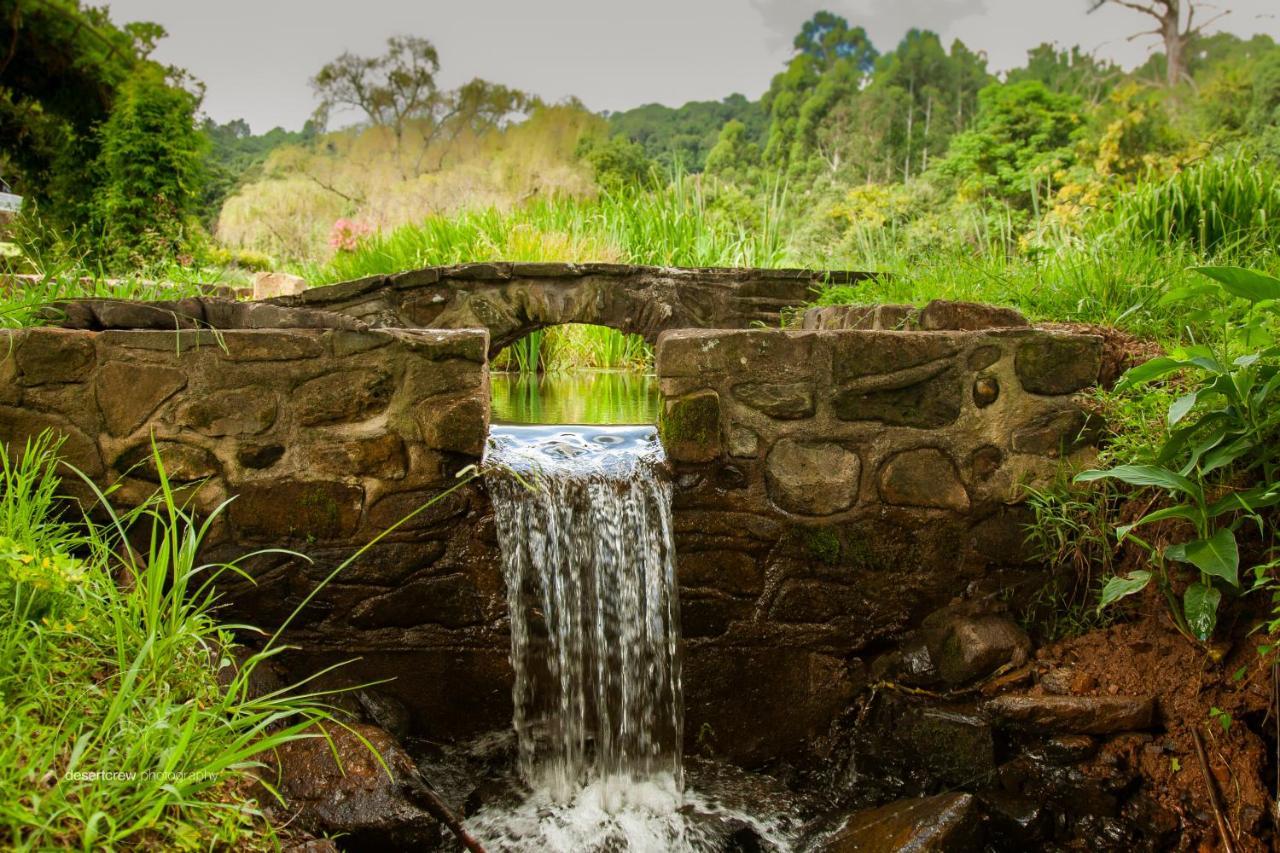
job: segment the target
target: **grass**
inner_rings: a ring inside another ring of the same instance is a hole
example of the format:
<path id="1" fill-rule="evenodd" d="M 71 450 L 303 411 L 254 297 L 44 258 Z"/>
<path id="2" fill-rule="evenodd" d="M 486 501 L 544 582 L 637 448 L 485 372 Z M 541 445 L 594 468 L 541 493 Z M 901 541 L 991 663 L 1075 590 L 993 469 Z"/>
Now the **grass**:
<path id="1" fill-rule="evenodd" d="M 698 184 L 679 178 L 668 189 L 605 195 L 592 202 L 563 197 L 537 201 L 512 211 L 492 209 L 464 212 L 450 217 L 436 216 L 364 240 L 355 251 L 338 253 L 326 264 L 303 265 L 298 271 L 312 284 L 330 283 L 420 267 L 490 260 L 524 261 L 611 262 L 690 267 L 725 266 L 777 267 L 786 259 L 786 237 L 782 225 L 783 197 L 778 193 L 762 203 L 752 228 L 732 223 L 715 214 Z"/>
<path id="2" fill-rule="evenodd" d="M 55 444 L 46 435 L 28 443 L 19 456 L 0 450 L 0 695 L 9 734 L 0 744 L 0 844 L 15 849 L 154 847 L 176 849 L 273 846 L 274 835 L 248 791 L 257 755 L 309 734 L 315 721 L 331 718 L 315 695 L 251 694 L 248 683 L 254 670 L 280 649 L 273 644 L 233 664 L 233 634 L 214 619 L 211 580 L 236 566 L 202 566 L 196 554 L 217 513 L 200 523 L 184 510 L 164 479 L 155 499 L 102 525 L 71 519 L 60 502 Z"/>
<path id="3" fill-rule="evenodd" d="M 553 373 L 574 370 L 649 370 L 652 364 L 652 348 L 641 336 L 625 334 L 607 327 L 582 324 L 566 324 L 536 331 L 508 346 L 492 361 L 495 370 L 523 373 Z"/>

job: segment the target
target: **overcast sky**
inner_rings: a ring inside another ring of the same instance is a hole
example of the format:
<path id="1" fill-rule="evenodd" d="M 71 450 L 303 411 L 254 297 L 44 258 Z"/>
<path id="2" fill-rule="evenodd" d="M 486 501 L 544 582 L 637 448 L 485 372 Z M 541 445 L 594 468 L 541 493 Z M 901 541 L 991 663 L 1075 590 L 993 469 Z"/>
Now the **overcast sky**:
<path id="1" fill-rule="evenodd" d="M 574 94 L 593 110 L 622 110 L 652 101 L 676 106 L 691 100 L 719 99 L 736 91 L 757 98 L 790 55 L 792 37 L 811 14 L 824 7 L 867 29 L 879 50 L 890 50 L 910 27 L 928 28 L 987 53 L 993 72 L 1023 63 L 1027 49 L 1044 41 L 1079 46 L 1130 66 L 1141 62 L 1156 40 L 1126 41 L 1129 34 L 1150 28 L 1144 16 L 1114 6 L 1086 16 L 1087 0 L 642 0 L 219 0 L 109 0 L 114 21 L 155 20 L 169 31 L 154 58 L 187 68 L 207 84 L 205 111 L 219 121 L 245 117 L 257 133 L 277 125 L 299 129 L 316 104 L 307 80 L 326 62 L 346 50 L 362 54 L 379 54 L 389 34 L 427 36 L 440 51 L 442 86 L 451 87 L 478 76 L 529 91 L 554 101 Z M 1262 31 L 1280 39 L 1280 4 L 1275 0 L 1218 0 L 1231 13 L 1212 28 L 1248 35 Z"/>

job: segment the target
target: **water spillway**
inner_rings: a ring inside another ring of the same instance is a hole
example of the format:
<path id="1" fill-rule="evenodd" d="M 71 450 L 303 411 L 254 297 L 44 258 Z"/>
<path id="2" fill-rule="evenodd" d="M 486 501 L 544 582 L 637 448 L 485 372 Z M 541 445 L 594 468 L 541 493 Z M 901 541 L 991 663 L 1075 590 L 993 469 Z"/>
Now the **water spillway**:
<path id="1" fill-rule="evenodd" d="M 655 429 L 650 426 L 495 426 L 490 438 L 486 477 L 493 504 L 510 609 L 515 734 L 524 794 L 520 800 L 486 808 L 468 822 L 492 849 L 540 851 L 722 850 L 729 834 L 749 825 L 754 837 L 769 840 L 762 849 L 786 849 L 782 824 L 758 817 L 769 810 L 761 796 L 752 797 L 706 772 L 685 786 L 679 614 L 669 472 Z"/>
<path id="2" fill-rule="evenodd" d="M 638 782 L 656 782 L 681 789 L 682 707 L 679 650 L 679 621 L 671 515 L 671 488 L 653 427 L 503 427 L 492 438 L 489 479 L 503 559 L 511 621 L 515 715 L 521 771 L 527 783 L 561 801 L 571 798 L 582 785 L 594 783 L 623 790 Z"/>

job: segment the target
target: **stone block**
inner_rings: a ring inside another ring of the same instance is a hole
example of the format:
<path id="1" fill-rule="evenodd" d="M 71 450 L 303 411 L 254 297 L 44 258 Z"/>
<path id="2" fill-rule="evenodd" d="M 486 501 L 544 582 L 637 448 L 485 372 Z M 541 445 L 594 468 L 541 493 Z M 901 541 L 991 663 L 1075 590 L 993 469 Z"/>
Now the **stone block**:
<path id="1" fill-rule="evenodd" d="M 96 362 L 93 335 L 85 332 L 42 328 L 30 330 L 22 338 L 17 348 L 16 361 L 21 383 L 28 386 L 34 386 L 47 384 L 80 382 L 87 378 Z"/>
<path id="2" fill-rule="evenodd" d="M 464 628 L 485 622 L 484 598 L 466 576 L 458 574 L 412 581 L 387 594 L 368 599 L 357 606 L 351 617 L 352 623 L 361 627 L 376 628 L 411 627 L 421 625 L 438 625 L 448 628 Z"/>
<path id="3" fill-rule="evenodd" d="M 706 462 L 719 458 L 721 454 L 720 423 L 720 397 L 715 391 L 704 391 L 667 401 L 658 424 L 660 437 L 667 456 L 675 462 Z"/>
<path id="4" fill-rule="evenodd" d="M 712 551 L 678 552 L 678 579 L 681 587 L 696 587 L 714 589 L 731 595 L 746 596 L 758 595 L 763 590 L 763 576 L 756 559 L 746 553 L 719 549 Z"/>
<path id="5" fill-rule="evenodd" d="M 386 433 L 379 435 L 355 439 L 334 441 L 316 441 L 311 447 L 311 464 L 318 470 L 337 476 L 367 476 L 392 480 L 404 479 L 407 465 L 404 443 L 398 435 Z"/>
<path id="6" fill-rule="evenodd" d="M 1003 328 L 1026 328 L 1029 324 L 1025 316 L 1017 310 L 978 303 L 937 299 L 932 301 L 919 311 L 916 317 L 916 324 L 919 329 L 925 331 L 948 330 L 958 331 Z"/>
<path id="7" fill-rule="evenodd" d="M 488 401 L 471 396 L 450 400 L 428 400 L 418 405 L 415 411 L 423 441 L 429 447 L 436 450 L 460 453 L 476 457 L 482 456 L 487 439 L 488 417 Z"/>
<path id="8" fill-rule="evenodd" d="M 1112 734 L 1120 732 L 1149 730 L 1156 724 L 1155 699 L 1150 696 L 1033 696 L 1003 695 L 989 702 L 986 707 L 989 712 L 1007 724 L 1037 732 L 1052 732 L 1082 734 Z"/>
<path id="9" fill-rule="evenodd" d="M 863 382 L 836 394 L 832 401 L 833 410 L 839 419 L 849 421 L 875 421 L 889 425 L 933 429 L 948 425 L 958 419 L 961 408 L 961 387 L 958 373 L 947 361 L 921 370 L 906 370 L 896 376 L 884 377 L 874 382 Z"/>
<path id="10" fill-rule="evenodd" d="M 757 433 L 749 427 L 738 425 L 732 425 L 728 434 L 728 450 L 731 456 L 739 458 L 755 458 L 758 454 L 760 441 Z"/>
<path id="11" fill-rule="evenodd" d="M 1034 337 L 1019 344 L 1015 358 L 1015 369 L 1023 388 L 1030 393 L 1045 395 L 1061 395 L 1074 392 L 1096 383 L 1101 366 L 1101 339 L 1090 336 L 1059 335 L 1047 333 L 1037 333 Z"/>
<path id="12" fill-rule="evenodd" d="M 103 365 L 95 377 L 94 390 L 97 402 L 108 431 L 115 436 L 128 436 L 146 421 L 162 403 L 186 386 L 187 378 L 184 372 L 163 366 L 115 361 Z"/>
<path id="13" fill-rule="evenodd" d="M 279 272 L 260 272 L 255 274 L 252 281 L 253 299 L 258 300 L 267 299 L 282 296 L 292 296 L 302 294 L 307 288 L 307 283 L 303 278 L 291 274 Z"/>
<path id="14" fill-rule="evenodd" d="M 248 483 L 239 487 L 239 496 L 231 503 L 230 516 L 234 528 L 242 535 L 264 539 L 277 538 L 328 540 L 352 536 L 359 525 L 364 496 L 362 487 L 331 481 L 274 480 L 266 483 Z"/>
<path id="15" fill-rule="evenodd" d="M 861 461 L 858 454 L 838 444 L 827 442 L 806 442 L 783 438 L 774 444 L 769 452 L 766 463 L 766 480 L 769 496 L 780 509 L 802 515 L 825 516 L 849 509 L 857 500 L 860 485 Z"/>
<path id="16" fill-rule="evenodd" d="M 732 395 L 736 400 L 773 418 L 785 420 L 803 419 L 812 416 L 815 410 L 813 388 L 811 383 L 773 383 L 752 381 L 736 384 L 732 389 Z"/>
<path id="17" fill-rule="evenodd" d="M 113 464 L 113 468 L 123 476 L 129 476 L 153 483 L 160 483 L 159 468 L 156 461 L 157 454 L 169 481 L 175 483 L 187 483 L 218 476 L 221 472 L 220 466 L 213 454 L 201 447 L 174 441 L 158 441 L 153 444 L 147 441 L 135 445 L 122 453 Z"/>
<path id="18" fill-rule="evenodd" d="M 833 349 L 833 375 L 837 384 L 869 376 L 881 376 L 900 372 L 934 362 L 950 359 L 959 351 L 955 336 L 943 333 L 904 334 L 884 331 L 834 334 L 830 338 Z"/>
<path id="19" fill-rule="evenodd" d="M 937 448 L 920 448 L 901 452 L 893 456 L 882 466 L 879 477 L 879 489 L 882 499 L 887 503 L 899 506 L 948 509 L 957 512 L 966 512 L 970 506 L 970 501 L 954 462 L 948 454 Z"/>
<path id="20" fill-rule="evenodd" d="M 64 462 L 77 468 L 90 477 L 98 476 L 104 473 L 102 460 L 95 440 L 64 418 L 58 415 L 34 411 L 29 408 L 18 408 L 0 405 L 0 442 L 8 445 L 11 458 L 18 458 L 27 443 L 48 429 L 56 438 L 61 438 L 60 457 Z"/>
<path id="21" fill-rule="evenodd" d="M 367 418 L 385 409 L 394 391 L 393 378 L 384 370 L 371 368 L 336 372 L 321 376 L 304 383 L 290 396 L 288 408 L 293 412 L 296 423 L 305 426 L 355 421 Z"/>
<path id="22" fill-rule="evenodd" d="M 247 330 L 239 330 L 233 332 L 217 334 L 214 339 L 217 350 L 224 359 L 237 362 L 260 361 L 287 361 L 317 358 L 324 355 L 323 332 L 317 331 Z"/>
<path id="23" fill-rule="evenodd" d="M 256 435 L 265 431 L 273 425 L 277 416 L 277 397 L 272 391 L 258 387 L 246 387 L 214 392 L 188 400 L 179 409 L 177 417 L 179 423 L 196 431 L 212 437 Z"/>
<path id="24" fill-rule="evenodd" d="M 1010 448 L 1015 452 L 1057 458 L 1094 443 L 1098 440 L 1102 426 L 1100 419 L 1072 404 L 1040 411 L 1012 431 Z"/>

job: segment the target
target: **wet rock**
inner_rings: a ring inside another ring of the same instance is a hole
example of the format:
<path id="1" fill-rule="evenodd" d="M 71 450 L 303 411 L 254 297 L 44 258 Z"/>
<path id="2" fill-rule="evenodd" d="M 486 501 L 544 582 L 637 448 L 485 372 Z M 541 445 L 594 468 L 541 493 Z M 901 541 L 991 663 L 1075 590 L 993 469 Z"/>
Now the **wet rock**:
<path id="1" fill-rule="evenodd" d="M 1151 729 L 1155 721 L 1155 697 L 1107 696 L 1025 696 L 1007 695 L 998 697 L 986 705 L 988 711 L 1007 724 L 1032 731 L 1089 734 L 1107 734 Z"/>
<path id="2" fill-rule="evenodd" d="M 928 774 L 930 778 L 946 785 L 965 786 L 974 784 L 993 773 L 995 766 L 995 747 L 990 723 L 977 714 L 939 709 L 918 709 L 906 717 L 893 738 L 905 747 L 909 758 Z"/>
<path id="3" fill-rule="evenodd" d="M 395 737 L 402 738 L 409 734 L 411 723 L 410 713 L 402 701 L 391 695 L 375 689 L 364 689 L 356 692 L 356 698 L 366 718 L 379 727 L 386 730 Z"/>
<path id="4" fill-rule="evenodd" d="M 948 509 L 958 512 L 967 511 L 971 503 L 954 463 L 946 453 L 936 448 L 922 448 L 902 452 L 892 457 L 880 471 L 879 483 L 880 493 L 884 501 L 893 505 Z"/>
<path id="5" fill-rule="evenodd" d="M 973 795 L 961 793 L 898 801 L 882 807 L 856 812 L 844 821 L 841 828 L 820 841 L 812 848 L 819 853 L 953 853 L 959 853 L 981 849 L 982 831 L 982 814 Z"/>
<path id="6" fill-rule="evenodd" d="M 815 516 L 830 515 L 848 509 L 857 500 L 861 471 L 861 461 L 857 454 L 838 444 L 823 442 L 802 442 L 783 438 L 770 449 L 766 464 L 766 481 L 769 494 L 775 504 L 786 511 Z"/>
<path id="7" fill-rule="evenodd" d="M 318 737 L 292 742 L 276 751 L 274 766 L 277 787 L 286 801 L 284 821 L 310 834 L 341 835 L 344 850 L 418 849 L 437 846 L 442 840 L 441 826 L 412 800 L 411 793 L 416 771 L 412 761 L 389 733 L 375 726 L 356 724 L 349 729 L 328 725 L 329 740 Z M 380 763 L 361 737 L 383 758 Z"/>
<path id="8" fill-rule="evenodd" d="M 970 615 L 956 609 L 949 608 L 933 613 L 924 620 L 923 631 L 933 663 L 942 679 L 950 684 L 959 685 L 990 674 L 1005 664 L 1017 666 L 1027 661 L 1032 644 L 1025 632 L 1008 617 L 996 615 Z"/>
<path id="9" fill-rule="evenodd" d="M 1005 791 L 987 791 L 978 795 L 988 815 L 988 840 L 998 849 L 1030 849 L 1042 839 L 1051 826 L 1051 815 L 1045 804 L 1034 799 Z"/>

